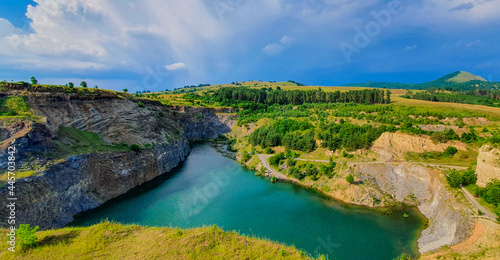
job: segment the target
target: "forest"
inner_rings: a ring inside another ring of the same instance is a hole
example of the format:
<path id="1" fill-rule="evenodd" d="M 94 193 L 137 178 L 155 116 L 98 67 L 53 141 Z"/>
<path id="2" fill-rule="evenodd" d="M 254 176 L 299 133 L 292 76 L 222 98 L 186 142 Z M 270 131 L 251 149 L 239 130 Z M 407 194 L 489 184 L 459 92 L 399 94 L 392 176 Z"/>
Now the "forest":
<path id="1" fill-rule="evenodd" d="M 343 92 L 339 91 L 331 92 L 325 92 L 320 88 L 316 90 L 286 90 L 267 88 L 255 89 L 243 87 L 236 88 L 224 87 L 216 90 L 213 95 L 205 94 L 203 97 L 203 101 L 208 104 L 217 102 L 224 106 L 228 106 L 235 105 L 242 102 L 248 102 L 271 105 L 275 104 L 282 105 L 290 104 L 295 105 L 301 105 L 307 103 L 346 103 L 369 104 L 387 104 L 391 102 L 390 96 L 392 92 L 376 89 L 354 90 Z"/>
<path id="2" fill-rule="evenodd" d="M 430 101 L 437 102 L 448 102 L 470 104 L 482 105 L 494 107 L 500 107 L 500 90 L 488 89 L 462 90 L 454 90 L 446 92 L 437 90 L 433 88 L 431 88 L 426 91 L 422 92 L 415 92 L 409 91 L 404 95 L 402 97 L 410 99 L 414 99 Z"/>

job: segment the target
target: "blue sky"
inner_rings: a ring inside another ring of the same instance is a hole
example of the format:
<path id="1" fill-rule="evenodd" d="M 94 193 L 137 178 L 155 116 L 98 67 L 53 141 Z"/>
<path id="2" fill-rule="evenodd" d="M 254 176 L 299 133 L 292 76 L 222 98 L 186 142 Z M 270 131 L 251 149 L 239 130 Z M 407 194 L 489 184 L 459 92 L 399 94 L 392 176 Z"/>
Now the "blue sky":
<path id="1" fill-rule="evenodd" d="M 464 70 L 494 81 L 500 81 L 500 17 L 497 13 L 500 8 L 500 0 L 421 0 L 399 1 L 374 0 L 117 0 L 0 0 L 0 79 L 13 80 L 27 80 L 33 75 L 42 83 L 62 84 L 72 81 L 77 83 L 84 79 L 92 86 L 98 84 L 101 88 L 139 90 L 164 90 L 192 84 L 208 83 L 215 84 L 251 80 L 293 80 L 310 85 L 341 85 L 346 83 L 372 81 L 425 82 L 458 70 Z"/>

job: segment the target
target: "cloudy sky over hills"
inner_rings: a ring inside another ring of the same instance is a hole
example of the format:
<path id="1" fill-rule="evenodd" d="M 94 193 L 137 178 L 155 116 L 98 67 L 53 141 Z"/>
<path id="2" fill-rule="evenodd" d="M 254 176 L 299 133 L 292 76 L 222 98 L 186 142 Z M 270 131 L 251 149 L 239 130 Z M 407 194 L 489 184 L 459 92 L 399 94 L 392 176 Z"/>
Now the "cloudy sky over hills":
<path id="1" fill-rule="evenodd" d="M 415 0 L 411 1 L 353 0 L 173 0 L 53 0 L 19 1 L 0 0 L 0 79 L 28 80 L 33 74 L 43 83 L 63 83 L 85 79 L 91 86 L 97 84 L 105 88 L 121 89 L 127 87 L 133 91 L 145 89 L 162 90 L 190 84 L 209 83 L 213 84 L 248 80 L 294 80 L 311 85 L 336 85 L 354 82 L 379 81 L 424 82 L 457 70 L 465 70 L 491 80 L 500 81 L 500 17 L 497 13 L 500 8 L 500 0 Z"/>

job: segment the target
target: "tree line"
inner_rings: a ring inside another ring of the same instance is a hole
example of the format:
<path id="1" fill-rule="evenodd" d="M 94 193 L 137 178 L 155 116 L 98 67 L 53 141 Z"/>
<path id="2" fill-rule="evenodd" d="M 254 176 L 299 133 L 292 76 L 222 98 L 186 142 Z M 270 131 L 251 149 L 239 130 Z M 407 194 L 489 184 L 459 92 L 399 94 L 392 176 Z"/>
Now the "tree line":
<path id="1" fill-rule="evenodd" d="M 432 88 L 426 91 L 413 93 L 412 91 L 408 91 L 405 96 L 404 94 L 402 97 L 410 99 L 414 99 L 430 101 L 437 102 L 450 102 L 454 103 L 475 104 L 496 107 L 500 107 L 500 90 L 493 89 L 489 89 L 461 90 L 454 90 L 449 93 L 436 91 L 436 90 Z"/>
<path id="2" fill-rule="evenodd" d="M 390 96 L 392 92 L 376 89 L 354 90 L 343 92 L 339 91 L 331 92 L 325 92 L 320 88 L 316 90 L 289 90 L 289 91 L 278 89 L 274 90 L 265 88 L 259 89 L 255 89 L 243 87 L 238 88 L 224 87 L 217 90 L 211 95 L 205 95 L 203 98 L 206 103 L 213 102 L 218 102 L 224 105 L 230 105 L 239 102 L 249 102 L 272 105 L 273 104 L 284 105 L 288 104 L 297 105 L 301 105 L 307 103 L 347 103 L 370 104 L 387 104 L 391 102 Z"/>

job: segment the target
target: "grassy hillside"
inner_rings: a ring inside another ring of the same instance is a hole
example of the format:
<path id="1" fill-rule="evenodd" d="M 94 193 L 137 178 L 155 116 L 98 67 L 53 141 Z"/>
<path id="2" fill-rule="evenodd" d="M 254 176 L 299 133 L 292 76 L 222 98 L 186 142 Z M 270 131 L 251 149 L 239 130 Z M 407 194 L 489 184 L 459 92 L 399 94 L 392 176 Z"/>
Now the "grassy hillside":
<path id="1" fill-rule="evenodd" d="M 479 76 L 463 71 L 456 71 L 456 72 L 446 75 L 440 78 L 433 82 L 448 82 L 459 83 L 463 83 L 471 81 L 477 81 L 475 80 L 482 81 L 486 81 L 485 79 Z"/>
<path id="2" fill-rule="evenodd" d="M 246 237 L 233 232 L 225 232 L 216 227 L 184 230 L 169 228 L 152 228 L 137 226 L 126 226 L 114 223 L 105 222 L 94 226 L 83 228 L 67 228 L 37 232 L 39 244 L 35 248 L 22 252 L 13 253 L 6 250 L 0 251 L 0 259 L 48 259 L 52 260 L 61 259 L 311 259 L 295 248 L 259 239 Z M 2 237 L 6 237 L 6 230 L 1 230 Z"/>
<path id="3" fill-rule="evenodd" d="M 424 90 L 432 87 L 436 88 L 460 90 L 469 90 L 478 88 L 493 89 L 498 89 L 500 86 L 500 82 L 488 82 L 483 78 L 479 76 L 466 72 L 462 71 L 457 71 L 439 78 L 433 81 L 415 84 L 410 83 L 388 82 L 373 82 L 369 81 L 364 83 L 357 83 L 347 84 L 344 86 L 352 86 L 372 88 L 381 88 L 383 87 L 393 89 L 419 89 Z"/>

